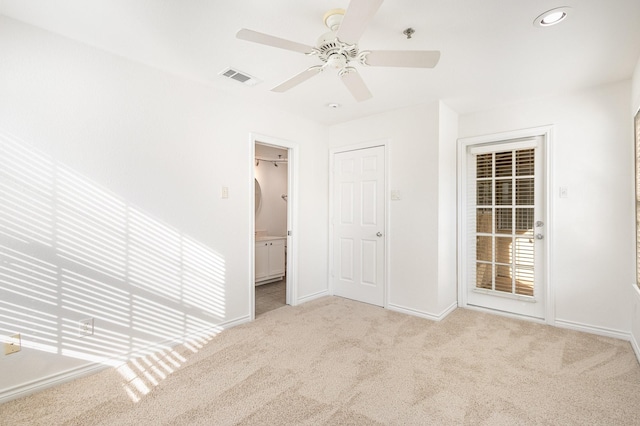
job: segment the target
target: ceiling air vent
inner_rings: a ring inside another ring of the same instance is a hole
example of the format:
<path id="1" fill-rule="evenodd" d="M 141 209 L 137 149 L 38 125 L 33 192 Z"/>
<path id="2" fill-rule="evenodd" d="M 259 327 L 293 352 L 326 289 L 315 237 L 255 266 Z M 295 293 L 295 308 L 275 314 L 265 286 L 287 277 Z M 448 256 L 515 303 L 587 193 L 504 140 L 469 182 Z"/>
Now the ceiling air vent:
<path id="1" fill-rule="evenodd" d="M 255 77 L 250 75 L 246 73 L 233 68 L 226 68 L 218 74 L 231 79 L 232 79 L 249 86 L 253 86 L 261 82 Z"/>

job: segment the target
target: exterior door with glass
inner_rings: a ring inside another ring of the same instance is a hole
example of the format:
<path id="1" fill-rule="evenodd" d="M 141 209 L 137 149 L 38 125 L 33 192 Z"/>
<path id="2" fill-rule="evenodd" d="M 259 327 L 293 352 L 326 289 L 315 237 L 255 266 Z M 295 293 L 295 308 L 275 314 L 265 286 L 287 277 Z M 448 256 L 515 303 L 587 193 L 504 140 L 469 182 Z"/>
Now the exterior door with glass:
<path id="1" fill-rule="evenodd" d="M 468 146 L 466 154 L 466 295 L 467 304 L 515 314 L 544 319 L 545 315 L 545 288 L 543 284 L 545 222 L 544 211 L 544 137 Z"/>

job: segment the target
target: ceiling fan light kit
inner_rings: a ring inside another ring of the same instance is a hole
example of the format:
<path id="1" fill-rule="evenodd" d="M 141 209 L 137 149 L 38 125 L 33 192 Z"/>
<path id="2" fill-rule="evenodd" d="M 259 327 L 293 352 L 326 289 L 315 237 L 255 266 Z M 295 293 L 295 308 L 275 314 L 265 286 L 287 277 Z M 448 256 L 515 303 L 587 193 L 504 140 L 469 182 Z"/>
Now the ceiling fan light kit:
<path id="1" fill-rule="evenodd" d="M 323 21 L 330 31 L 321 35 L 318 39 L 315 47 L 246 29 L 241 29 L 235 36 L 240 39 L 318 57 L 323 64 L 311 67 L 272 89 L 276 92 L 284 92 L 309 79 L 329 67 L 338 70 L 338 75 L 346 87 L 358 102 L 370 99 L 372 95 L 355 67 L 350 64 L 354 62 L 367 66 L 397 67 L 434 68 L 440 59 L 440 51 L 400 51 L 382 50 L 376 51 L 360 50 L 358 42 L 366 27 L 384 0 L 351 0 L 347 9 L 332 9 L 325 13 Z M 403 32 L 409 39 L 415 31 L 409 27 Z"/>

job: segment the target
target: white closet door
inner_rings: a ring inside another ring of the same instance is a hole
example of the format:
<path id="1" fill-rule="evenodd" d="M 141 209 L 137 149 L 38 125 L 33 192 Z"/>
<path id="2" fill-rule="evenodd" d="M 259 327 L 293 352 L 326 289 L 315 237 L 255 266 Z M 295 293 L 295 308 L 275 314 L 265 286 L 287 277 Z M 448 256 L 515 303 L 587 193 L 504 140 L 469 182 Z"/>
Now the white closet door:
<path id="1" fill-rule="evenodd" d="M 380 306 L 384 305 L 385 208 L 384 204 L 385 154 L 383 146 L 336 153 L 334 156 L 333 221 L 333 291 L 336 295 Z"/>

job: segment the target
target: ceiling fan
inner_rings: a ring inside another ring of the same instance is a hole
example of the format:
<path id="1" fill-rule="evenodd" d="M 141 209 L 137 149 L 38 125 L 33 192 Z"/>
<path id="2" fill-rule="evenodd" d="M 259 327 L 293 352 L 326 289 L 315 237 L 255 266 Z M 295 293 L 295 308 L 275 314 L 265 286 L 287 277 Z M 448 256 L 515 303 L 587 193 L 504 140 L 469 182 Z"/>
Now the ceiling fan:
<path id="1" fill-rule="evenodd" d="M 373 50 L 375 51 L 360 50 L 358 42 L 366 27 L 381 5 L 384 0 L 351 0 L 347 9 L 333 9 L 324 14 L 324 23 L 331 30 L 320 36 L 315 47 L 310 46 L 247 29 L 240 29 L 235 36 L 240 39 L 315 56 L 321 60 L 323 64 L 310 67 L 272 89 L 275 92 L 284 92 L 311 78 L 326 68 L 330 67 L 338 70 L 338 75 L 352 95 L 358 102 L 370 99 L 372 95 L 358 72 L 351 64 L 355 62 L 368 66 L 399 67 L 432 68 L 439 62 L 440 51 Z"/>

